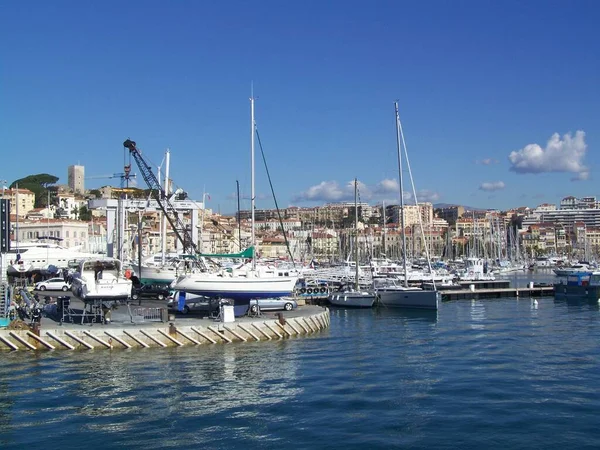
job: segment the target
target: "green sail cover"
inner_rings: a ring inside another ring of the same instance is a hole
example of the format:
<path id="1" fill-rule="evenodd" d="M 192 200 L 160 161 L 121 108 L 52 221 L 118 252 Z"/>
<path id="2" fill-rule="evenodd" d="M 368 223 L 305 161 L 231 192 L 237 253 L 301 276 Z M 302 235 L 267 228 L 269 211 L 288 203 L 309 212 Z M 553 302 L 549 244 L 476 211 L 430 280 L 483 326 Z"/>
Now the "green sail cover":
<path id="1" fill-rule="evenodd" d="M 254 252 L 254 247 L 252 246 L 247 248 L 247 249 L 240 253 L 228 254 L 200 254 L 197 256 L 212 258 L 253 258 Z"/>

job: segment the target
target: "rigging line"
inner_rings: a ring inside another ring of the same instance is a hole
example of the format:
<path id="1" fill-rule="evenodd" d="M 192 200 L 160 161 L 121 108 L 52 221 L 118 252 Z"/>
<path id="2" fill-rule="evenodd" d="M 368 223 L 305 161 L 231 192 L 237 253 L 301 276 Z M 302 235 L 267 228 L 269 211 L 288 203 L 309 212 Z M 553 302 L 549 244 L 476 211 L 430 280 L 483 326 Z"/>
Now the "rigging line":
<path id="1" fill-rule="evenodd" d="M 433 270 L 431 265 L 429 248 L 429 244 L 425 236 L 423 222 L 421 215 L 414 182 L 411 169 L 410 162 L 408 158 L 407 148 L 401 123 L 400 119 L 399 112 L 397 116 L 401 139 L 404 149 L 404 153 L 408 172 L 411 183 L 415 204 L 417 207 L 417 211 L 419 211 L 419 222 L 421 234 L 423 238 L 424 242 L 424 246 L 430 274 L 432 274 L 432 279 L 434 288 L 435 290 L 435 281 L 433 275 Z M 414 241 L 414 235 L 413 237 L 413 243 Z M 431 236 L 431 230 L 430 233 Z"/>
<path id="2" fill-rule="evenodd" d="M 284 239 L 288 253 L 291 259 L 294 269 L 296 268 L 294 258 L 291 251 L 285 228 L 283 224 L 281 213 L 278 204 L 275 194 L 269 170 L 267 164 L 266 159 L 258 130 L 255 122 L 254 127 L 261 154 L 267 175 L 272 194 L 277 212 L 280 224 L 283 233 Z"/>

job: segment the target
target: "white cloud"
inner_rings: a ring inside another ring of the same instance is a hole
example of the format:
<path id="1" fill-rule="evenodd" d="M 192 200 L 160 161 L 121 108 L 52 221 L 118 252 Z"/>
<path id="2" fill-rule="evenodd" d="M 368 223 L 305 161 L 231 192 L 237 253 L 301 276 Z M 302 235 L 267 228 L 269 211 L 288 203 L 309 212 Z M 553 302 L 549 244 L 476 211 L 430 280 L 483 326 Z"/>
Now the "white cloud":
<path id="1" fill-rule="evenodd" d="M 417 198 L 420 203 L 425 202 L 430 202 L 432 203 L 438 201 L 440 197 L 439 193 L 433 191 L 427 190 L 419 190 L 421 191 L 417 191 Z"/>
<path id="2" fill-rule="evenodd" d="M 347 182 L 344 186 L 340 186 L 338 182 L 334 181 L 324 181 L 293 197 L 292 202 L 331 202 L 354 201 L 354 179 Z M 359 181 L 358 186 L 359 200 L 367 202 L 377 202 L 384 201 L 389 204 L 399 202 L 399 185 L 396 179 L 384 179 L 373 186 L 369 186 Z M 419 202 L 432 202 L 436 201 L 441 197 L 438 193 L 427 190 L 417 191 L 417 197 Z M 404 198 L 407 203 L 414 203 L 412 192 L 404 192 Z"/>
<path id="3" fill-rule="evenodd" d="M 485 182 L 480 185 L 479 189 L 485 191 L 495 191 L 500 190 L 505 188 L 505 183 L 501 181 L 496 181 L 498 182 Z"/>
<path id="4" fill-rule="evenodd" d="M 498 164 L 499 161 L 497 159 L 491 158 L 484 158 L 486 159 L 478 160 L 477 159 L 476 164 L 488 165 L 497 164 Z"/>
<path id="5" fill-rule="evenodd" d="M 377 184 L 374 190 L 376 194 L 383 194 L 381 195 L 389 194 L 393 194 L 398 195 L 399 191 L 399 185 L 396 179 L 384 179 Z"/>
<path id="6" fill-rule="evenodd" d="M 577 130 L 574 137 L 569 132 L 561 138 L 558 133 L 553 134 L 547 143 L 544 150 L 537 144 L 530 144 L 519 150 L 511 152 L 508 158 L 511 163 L 510 170 L 520 174 L 527 173 L 565 172 L 576 174 L 571 180 L 586 180 L 589 176 L 589 169 L 583 163 L 587 148 L 585 141 L 585 132 L 581 130 Z"/>
<path id="7" fill-rule="evenodd" d="M 354 198 L 354 187 L 352 181 L 349 190 L 347 185 L 344 187 L 340 187 L 337 181 L 323 181 L 317 185 L 309 187 L 307 190 L 295 196 L 291 200 L 300 202 L 307 201 L 318 201 L 333 202 L 346 201 Z"/>

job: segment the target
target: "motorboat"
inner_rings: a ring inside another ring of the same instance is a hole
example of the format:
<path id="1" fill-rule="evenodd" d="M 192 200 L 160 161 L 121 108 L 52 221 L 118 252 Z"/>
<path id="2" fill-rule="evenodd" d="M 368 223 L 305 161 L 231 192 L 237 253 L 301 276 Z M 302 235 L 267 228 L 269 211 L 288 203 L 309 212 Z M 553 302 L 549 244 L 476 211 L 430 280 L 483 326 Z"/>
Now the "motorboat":
<path id="1" fill-rule="evenodd" d="M 567 267 L 559 267 L 552 270 L 556 276 L 562 277 L 566 277 L 570 275 L 576 274 L 580 272 L 588 272 L 593 269 L 586 263 L 578 263 L 576 264 L 572 264 Z"/>
<path id="2" fill-rule="evenodd" d="M 55 242 L 39 240 L 28 242 L 21 242 L 14 246 L 7 254 L 8 263 L 7 272 L 10 276 L 37 271 L 41 272 L 52 266 L 59 269 L 68 268 L 69 261 L 79 259 L 96 256 L 96 254 L 81 251 L 81 247 L 68 248 L 62 246 Z"/>
<path id="3" fill-rule="evenodd" d="M 118 259 L 109 257 L 97 257 L 95 258 L 88 258 L 80 261 L 77 270 L 72 276 L 72 282 L 71 291 L 78 298 L 85 302 L 94 301 L 98 300 L 104 302 L 117 301 L 125 301 L 131 296 L 132 288 L 132 282 L 123 271 L 121 263 Z"/>

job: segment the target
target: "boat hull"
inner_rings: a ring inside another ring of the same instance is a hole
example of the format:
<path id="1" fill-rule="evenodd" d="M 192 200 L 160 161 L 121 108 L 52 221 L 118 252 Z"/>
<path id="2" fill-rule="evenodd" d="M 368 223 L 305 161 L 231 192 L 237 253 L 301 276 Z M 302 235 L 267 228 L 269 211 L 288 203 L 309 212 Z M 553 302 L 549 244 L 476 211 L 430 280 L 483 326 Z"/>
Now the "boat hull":
<path id="1" fill-rule="evenodd" d="M 339 306 L 357 308 L 370 308 L 374 305 L 376 298 L 375 293 L 365 292 L 334 292 L 328 298 L 328 300 L 332 305 Z"/>
<path id="2" fill-rule="evenodd" d="M 412 308 L 436 310 L 438 309 L 439 302 L 441 301 L 441 295 L 439 291 L 431 290 L 413 289 L 381 289 L 377 291 L 377 300 L 380 305 L 387 307 L 393 307 Z"/>
<path id="3" fill-rule="evenodd" d="M 252 299 L 279 297 L 291 295 L 297 281 L 297 277 L 242 278 L 212 276 L 211 274 L 199 274 L 180 277 L 171 284 L 172 289 L 188 292 L 194 294 L 213 298 L 218 297 L 232 299 L 238 302 L 248 302 Z"/>
<path id="4" fill-rule="evenodd" d="M 561 283 L 553 283 L 554 291 L 554 295 L 556 299 L 585 299 L 593 301 L 597 301 L 600 300 L 600 286 L 593 286 L 569 285 Z"/>
<path id="5" fill-rule="evenodd" d="M 150 267 L 142 266 L 140 271 L 137 265 L 132 265 L 132 268 L 137 275 L 139 271 L 138 279 L 139 277 L 142 284 L 171 284 L 177 277 L 177 273 L 175 267 Z"/>

